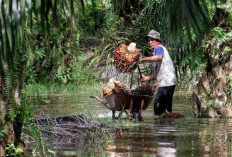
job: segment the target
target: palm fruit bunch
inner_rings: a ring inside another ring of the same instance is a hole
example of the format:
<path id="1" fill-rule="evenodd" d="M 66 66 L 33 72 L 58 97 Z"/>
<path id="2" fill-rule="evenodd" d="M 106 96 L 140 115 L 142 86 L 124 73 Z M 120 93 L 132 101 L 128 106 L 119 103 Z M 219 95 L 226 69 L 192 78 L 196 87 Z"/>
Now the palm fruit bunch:
<path id="1" fill-rule="evenodd" d="M 137 67 L 137 63 L 138 63 L 140 57 L 140 53 L 138 53 L 142 50 L 136 48 L 136 44 L 135 43 L 131 43 L 128 47 L 126 44 L 122 44 L 115 50 L 114 57 L 114 66 L 122 72 L 129 72 L 133 70 Z"/>
<path id="2" fill-rule="evenodd" d="M 108 96 L 112 94 L 125 94 L 125 95 L 129 93 L 125 85 L 122 83 L 118 81 L 116 81 L 112 79 L 110 79 L 110 80 L 105 86 L 102 90 L 103 94 L 104 97 Z"/>
<path id="3" fill-rule="evenodd" d="M 131 94 L 136 95 L 146 95 L 153 96 L 154 90 L 155 89 L 151 86 L 147 85 L 143 85 L 133 90 L 131 90 Z"/>

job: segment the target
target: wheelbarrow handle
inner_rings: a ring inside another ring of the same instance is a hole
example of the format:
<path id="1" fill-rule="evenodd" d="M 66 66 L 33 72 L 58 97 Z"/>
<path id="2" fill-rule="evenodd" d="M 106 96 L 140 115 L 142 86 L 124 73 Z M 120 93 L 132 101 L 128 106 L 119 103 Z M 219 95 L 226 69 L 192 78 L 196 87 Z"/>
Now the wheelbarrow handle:
<path id="1" fill-rule="evenodd" d="M 98 100 L 99 102 L 104 103 L 102 99 L 101 99 L 97 96 L 91 95 L 90 98 L 94 98 Z"/>
<path id="2" fill-rule="evenodd" d="M 107 108 L 111 110 L 113 110 L 109 105 L 107 102 L 102 102 L 104 101 L 97 96 L 92 96 L 91 94 L 90 98 L 95 98 L 96 99 L 101 103 Z"/>
<path id="3" fill-rule="evenodd" d="M 138 64 L 138 69 L 140 77 L 141 79 L 142 77 L 142 73 L 141 73 L 139 65 Z"/>

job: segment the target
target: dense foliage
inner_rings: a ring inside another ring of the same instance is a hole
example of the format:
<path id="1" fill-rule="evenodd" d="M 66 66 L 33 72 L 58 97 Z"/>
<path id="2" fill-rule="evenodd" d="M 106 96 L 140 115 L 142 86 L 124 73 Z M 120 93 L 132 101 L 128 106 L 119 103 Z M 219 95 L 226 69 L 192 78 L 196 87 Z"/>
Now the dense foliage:
<path id="1" fill-rule="evenodd" d="M 0 2 L 1 6 L 0 15 L 0 106 L 5 109 L 0 111 L 2 116 L 0 123 L 0 136 L 6 138 L 2 140 L 7 144 L 14 143 L 16 146 L 21 140 L 20 135 L 25 121 L 30 121 L 33 116 L 27 113 L 27 106 L 22 98 L 22 91 L 23 85 L 34 84 L 46 84 L 50 83 L 59 84 L 67 84 L 78 85 L 98 80 L 101 73 L 95 74 L 98 68 L 106 65 L 113 64 L 113 53 L 116 48 L 123 43 L 128 44 L 131 42 L 136 42 L 138 47 L 142 49 L 142 56 L 152 55 L 144 36 L 152 29 L 159 31 L 163 40 L 164 45 L 168 47 L 174 62 L 179 83 L 183 84 L 191 79 L 196 79 L 205 67 L 208 68 L 208 62 L 211 52 L 207 52 L 207 41 L 213 38 L 217 38 L 217 46 L 213 52 L 215 53 L 224 51 L 227 54 L 231 54 L 231 33 L 231 4 L 226 1 L 218 1 L 218 6 L 215 0 L 181 0 L 177 1 L 171 0 L 155 0 L 157 1 L 145 0 L 141 1 L 129 0 L 118 1 L 114 0 L 107 1 L 85 0 L 74 1 L 64 0 L 55 0 L 51 1 L 39 0 L 27 0 L 15 1 L 5 0 Z M 16 137 L 10 138 L 13 134 L 5 134 L 16 131 Z M 231 81 L 228 85 L 231 93 Z M 218 62 L 223 62 L 223 56 Z M 17 150 L 11 144 L 10 148 Z M 225 24 L 222 19 L 227 19 Z M 6 144 L 0 146 L 5 148 Z M 9 149 L 8 153 L 13 153 Z M 225 11 L 225 14 L 219 14 Z M 229 75 L 229 81 L 232 75 Z M 28 116 L 27 120 L 24 119 Z"/>

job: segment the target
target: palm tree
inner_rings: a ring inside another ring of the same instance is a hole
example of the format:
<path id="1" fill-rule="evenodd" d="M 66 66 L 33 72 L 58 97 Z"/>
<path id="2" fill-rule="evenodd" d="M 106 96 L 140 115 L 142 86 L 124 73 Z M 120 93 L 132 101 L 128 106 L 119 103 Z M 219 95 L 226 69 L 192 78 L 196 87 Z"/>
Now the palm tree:
<path id="1" fill-rule="evenodd" d="M 16 147 L 21 141 L 21 136 L 23 121 L 22 123 L 23 110 L 22 106 L 21 93 L 23 82 L 23 73 L 26 55 L 28 50 L 25 46 L 24 39 L 27 35 L 25 31 L 24 32 L 25 23 L 29 23 L 32 27 L 34 19 L 36 19 L 44 29 L 45 32 L 49 26 L 48 19 L 49 16 L 53 17 L 54 21 L 58 22 L 59 14 L 64 14 L 68 19 L 74 12 L 74 6 L 80 6 L 84 7 L 84 1 L 82 0 L 77 1 L 69 0 L 56 0 L 52 1 L 38 0 L 26 0 L 14 1 L 8 0 L 4 1 L 0 0 L 0 5 L 0 71 L 0 105 L 1 109 L 0 114 L 1 114 L 0 123 L 0 132 L 6 135 L 1 139 L 0 146 L 0 150 L 4 150 L 8 144 L 13 143 Z M 1 156 L 5 156 L 5 152 L 0 152 Z"/>
<path id="2" fill-rule="evenodd" d="M 84 14 L 84 0 L 56 0 L 52 1 L 38 0 L 19 0 L 21 1 L 0 0 L 1 7 L 0 14 L 0 105 L 4 110 L 0 110 L 1 116 L 0 130 L 6 129 L 8 133 L 0 143 L 0 150 L 4 150 L 7 144 L 12 143 L 16 145 L 20 142 L 20 135 L 22 126 L 20 122 L 16 120 L 20 117 L 20 113 L 15 112 L 14 115 L 9 117 L 9 110 L 20 108 L 21 100 L 22 76 L 25 60 L 23 56 L 28 53 L 21 47 L 23 44 L 24 30 L 25 21 L 31 25 L 33 25 L 33 17 L 38 20 L 45 30 L 49 26 L 47 22 L 49 14 L 52 14 L 52 18 L 59 18 L 60 9 L 67 17 L 74 12 L 74 6 L 82 6 L 81 12 Z M 207 28 L 209 28 L 212 17 L 209 11 L 209 4 L 215 4 L 216 0 L 167 0 L 154 1 L 146 0 L 143 5 L 135 3 L 130 3 L 140 6 L 146 6 L 143 9 L 135 14 L 141 13 L 139 14 L 137 26 L 142 26 L 144 32 L 147 32 L 150 28 L 155 28 L 161 32 L 161 34 L 165 34 L 170 37 L 165 39 L 165 43 L 169 44 L 172 47 L 177 47 L 181 45 L 181 39 L 187 35 L 190 42 L 200 40 L 204 37 L 202 32 L 206 32 Z M 129 6 L 129 1 L 116 1 L 112 0 L 111 2 L 115 9 L 118 10 L 119 15 L 123 14 L 122 9 L 118 9 L 118 6 L 126 7 L 128 12 L 133 12 Z M 182 55 L 189 47 L 186 47 L 181 50 Z M 147 19 L 145 15 L 149 15 Z M 130 2 L 135 2 L 131 0 Z"/>

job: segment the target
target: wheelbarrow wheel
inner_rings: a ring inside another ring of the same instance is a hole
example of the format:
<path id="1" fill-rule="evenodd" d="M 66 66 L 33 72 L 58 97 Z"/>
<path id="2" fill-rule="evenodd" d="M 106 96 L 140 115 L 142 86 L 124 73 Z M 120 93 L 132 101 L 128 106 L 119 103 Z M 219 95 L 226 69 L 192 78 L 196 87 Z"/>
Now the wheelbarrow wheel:
<path id="1" fill-rule="evenodd" d="M 112 111 L 112 119 L 115 120 L 116 119 L 115 115 L 115 111 Z"/>

